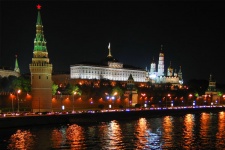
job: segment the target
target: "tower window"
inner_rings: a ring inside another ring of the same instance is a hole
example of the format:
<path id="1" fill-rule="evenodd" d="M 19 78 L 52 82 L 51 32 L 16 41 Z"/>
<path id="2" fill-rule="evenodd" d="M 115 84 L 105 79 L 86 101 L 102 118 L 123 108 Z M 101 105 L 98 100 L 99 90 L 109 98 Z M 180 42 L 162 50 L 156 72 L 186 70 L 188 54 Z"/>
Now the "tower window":
<path id="1" fill-rule="evenodd" d="M 48 80 L 48 75 L 47 78 Z"/>
<path id="2" fill-rule="evenodd" d="M 41 79 L 41 76 L 39 76 L 39 79 Z"/>

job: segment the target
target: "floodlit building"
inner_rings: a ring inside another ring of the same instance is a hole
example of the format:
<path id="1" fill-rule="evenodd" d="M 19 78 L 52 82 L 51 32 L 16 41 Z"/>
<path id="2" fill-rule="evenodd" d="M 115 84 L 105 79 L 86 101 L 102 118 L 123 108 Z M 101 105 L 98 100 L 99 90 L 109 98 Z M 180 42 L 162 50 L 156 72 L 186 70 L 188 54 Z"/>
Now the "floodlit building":
<path id="1" fill-rule="evenodd" d="M 165 73 L 164 68 L 164 54 L 162 50 L 162 45 L 161 47 L 161 51 L 159 54 L 159 58 L 158 65 L 154 62 L 154 58 L 150 66 L 150 70 L 149 71 L 139 68 L 133 66 L 125 65 L 124 64 L 120 62 L 111 55 L 111 52 L 110 43 L 108 47 L 109 52 L 108 56 L 103 60 L 99 63 L 96 63 L 84 62 L 73 65 L 70 66 L 70 78 L 73 79 L 98 79 L 96 80 L 103 79 L 115 81 L 127 81 L 130 75 L 132 75 L 134 82 L 150 82 L 154 84 L 162 84 L 169 83 L 176 86 L 179 86 L 183 84 L 183 80 L 182 76 L 181 67 L 180 67 L 178 72 L 174 71 L 170 61 L 170 65 L 167 70 L 167 74 Z M 156 70 L 157 66 L 158 66 L 158 71 Z"/>
<path id="2" fill-rule="evenodd" d="M 108 47 L 109 52 L 108 56 L 103 60 L 99 63 L 92 63 L 86 62 L 80 63 L 73 65 L 70 66 L 70 78 L 73 79 L 103 79 L 117 81 L 127 81 L 131 74 L 135 82 L 147 82 L 147 71 L 143 69 L 132 66 L 126 65 L 120 62 L 111 55 L 111 52 L 110 43 Z"/>
<path id="3" fill-rule="evenodd" d="M 148 72 L 148 76 L 150 80 L 150 82 L 158 84 L 169 83 L 170 83 L 174 85 L 178 85 L 178 86 L 183 84 L 183 80 L 182 76 L 181 65 L 178 72 L 175 71 L 177 70 L 174 70 L 171 64 L 171 61 L 169 67 L 167 69 L 167 73 L 164 72 L 164 58 L 163 47 L 161 44 L 161 50 L 159 54 L 158 69 L 158 71 L 156 70 L 157 66 L 155 61 L 153 57 L 153 59 L 150 65 L 150 71 Z"/>

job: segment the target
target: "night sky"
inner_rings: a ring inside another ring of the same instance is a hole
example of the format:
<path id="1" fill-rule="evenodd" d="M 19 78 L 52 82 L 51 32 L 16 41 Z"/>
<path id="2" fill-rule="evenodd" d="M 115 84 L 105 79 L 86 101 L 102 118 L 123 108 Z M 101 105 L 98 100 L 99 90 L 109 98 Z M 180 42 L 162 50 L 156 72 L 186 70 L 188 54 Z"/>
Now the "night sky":
<path id="1" fill-rule="evenodd" d="M 44 34 L 47 41 L 47 45 L 50 61 L 53 65 L 53 72 L 65 71 L 69 71 L 71 65 L 85 61 L 94 62 L 98 62 L 103 59 L 108 55 L 108 44 L 111 43 L 111 52 L 114 58 L 118 59 L 122 63 L 149 69 L 153 56 L 157 64 L 161 45 L 163 45 L 163 49 L 165 56 L 165 72 L 171 61 L 173 68 L 178 70 L 181 65 L 185 83 L 192 79 L 208 79 L 211 72 L 217 83 L 225 83 L 225 2 L 219 1 L 164 1 L 160 0 L 152 1 L 67 1 L 46 1 L 18 1 L 2 0 L 0 4 L 0 66 L 6 66 L 14 68 L 15 58 L 15 54 L 17 54 L 21 73 L 29 73 L 29 65 L 32 61 L 35 33 L 35 28 L 37 17 L 37 13 L 36 4 L 42 5 L 41 11 L 41 15 L 44 28 Z"/>

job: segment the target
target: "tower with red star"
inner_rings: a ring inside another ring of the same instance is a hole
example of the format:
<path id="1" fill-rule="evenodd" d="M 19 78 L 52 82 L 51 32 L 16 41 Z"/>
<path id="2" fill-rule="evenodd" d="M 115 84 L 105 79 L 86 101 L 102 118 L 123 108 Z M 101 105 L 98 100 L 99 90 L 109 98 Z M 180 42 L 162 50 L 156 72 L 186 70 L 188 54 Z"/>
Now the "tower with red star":
<path id="1" fill-rule="evenodd" d="M 36 29 L 36 36 L 34 40 L 34 46 L 32 62 L 29 66 L 31 75 L 32 103 L 32 108 L 33 112 L 48 112 L 52 111 L 52 64 L 50 64 L 50 61 L 48 57 L 48 53 L 46 43 L 47 43 L 45 37 L 44 39 L 43 27 L 42 23 L 40 9 L 41 11 L 41 6 L 37 5 L 38 14 L 37 18 Z"/>

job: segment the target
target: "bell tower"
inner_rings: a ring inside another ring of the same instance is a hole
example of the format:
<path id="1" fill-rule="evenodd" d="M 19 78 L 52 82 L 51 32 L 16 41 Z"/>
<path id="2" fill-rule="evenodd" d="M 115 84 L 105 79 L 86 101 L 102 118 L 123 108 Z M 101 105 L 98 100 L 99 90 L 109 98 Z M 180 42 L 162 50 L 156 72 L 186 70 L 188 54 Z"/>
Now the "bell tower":
<path id="1" fill-rule="evenodd" d="M 40 14 L 41 6 L 37 4 L 38 16 L 37 14 L 36 32 L 36 36 L 34 40 L 34 46 L 32 62 L 29 66 L 31 75 L 31 80 L 32 100 L 32 108 L 33 112 L 48 112 L 52 111 L 52 63 L 51 65 L 49 61 L 48 54 L 46 44 L 47 43 L 44 37 L 43 28 L 41 17 L 41 12 Z"/>
<path id="2" fill-rule="evenodd" d="M 164 54 L 162 49 L 163 47 L 163 45 L 161 45 L 161 52 L 159 54 L 158 69 L 158 76 L 164 76 Z"/>

